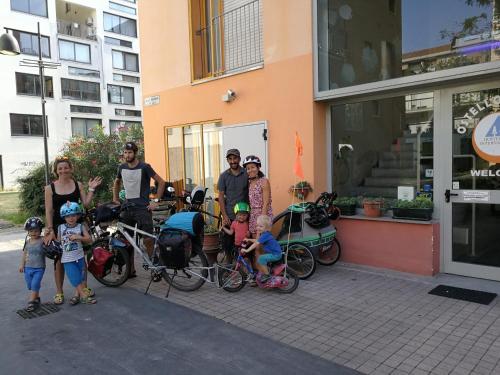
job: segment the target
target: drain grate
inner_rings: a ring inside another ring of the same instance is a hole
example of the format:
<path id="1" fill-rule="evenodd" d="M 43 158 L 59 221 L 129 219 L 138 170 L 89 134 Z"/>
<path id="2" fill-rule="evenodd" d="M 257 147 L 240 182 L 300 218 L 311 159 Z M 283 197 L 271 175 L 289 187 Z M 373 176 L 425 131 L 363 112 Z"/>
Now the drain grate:
<path id="1" fill-rule="evenodd" d="M 17 310 L 17 314 L 23 318 L 24 319 L 31 319 L 36 318 L 54 313 L 59 311 L 60 309 L 56 304 L 52 303 L 44 303 L 39 306 L 39 308 L 32 312 L 27 312 L 25 309 Z"/>

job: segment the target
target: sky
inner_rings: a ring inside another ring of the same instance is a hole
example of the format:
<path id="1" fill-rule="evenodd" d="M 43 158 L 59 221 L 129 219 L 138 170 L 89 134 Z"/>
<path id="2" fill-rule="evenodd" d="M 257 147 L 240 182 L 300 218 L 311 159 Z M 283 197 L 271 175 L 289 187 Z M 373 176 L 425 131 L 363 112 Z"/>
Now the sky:
<path id="1" fill-rule="evenodd" d="M 401 0 L 402 4 L 402 20 L 403 36 L 402 41 L 403 53 L 434 47 L 449 43 L 450 39 L 441 39 L 440 31 L 444 29 L 452 31 L 461 30 L 459 23 L 464 21 L 465 18 L 478 15 L 484 12 L 488 15 L 488 22 L 491 22 L 491 6 L 485 7 L 467 6 L 464 0 Z"/>

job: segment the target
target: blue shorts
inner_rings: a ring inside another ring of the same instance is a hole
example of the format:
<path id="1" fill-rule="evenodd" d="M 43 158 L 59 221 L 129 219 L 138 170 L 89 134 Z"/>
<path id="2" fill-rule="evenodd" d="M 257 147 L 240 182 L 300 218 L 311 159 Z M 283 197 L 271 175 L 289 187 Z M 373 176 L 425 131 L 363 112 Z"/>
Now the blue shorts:
<path id="1" fill-rule="evenodd" d="M 276 254 L 266 253 L 264 254 L 259 256 L 257 260 L 257 263 L 261 265 L 266 265 L 271 262 L 275 262 L 281 260 L 282 258 L 282 254 Z"/>
<path id="2" fill-rule="evenodd" d="M 65 273 L 70 281 L 73 287 L 76 287 L 82 283 L 85 279 L 85 263 L 84 258 L 80 258 L 79 260 L 67 263 L 63 263 Z"/>
<path id="3" fill-rule="evenodd" d="M 28 290 L 36 292 L 40 292 L 39 291 L 41 287 L 41 281 L 43 277 L 45 270 L 45 268 L 39 268 L 25 267 L 24 270 L 24 275 Z"/>

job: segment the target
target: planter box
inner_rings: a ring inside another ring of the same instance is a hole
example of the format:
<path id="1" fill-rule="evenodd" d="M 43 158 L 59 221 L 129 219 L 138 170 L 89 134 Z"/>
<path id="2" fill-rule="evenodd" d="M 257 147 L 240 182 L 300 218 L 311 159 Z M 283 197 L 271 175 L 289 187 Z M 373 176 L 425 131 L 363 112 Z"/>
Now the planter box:
<path id="1" fill-rule="evenodd" d="M 352 204 L 354 205 L 336 205 L 337 208 L 341 211 L 341 215 L 347 216 L 351 216 L 356 215 L 356 204 Z"/>
<path id="2" fill-rule="evenodd" d="M 417 220 L 428 221 L 432 219 L 433 208 L 393 208 L 393 218 L 400 219 Z"/>

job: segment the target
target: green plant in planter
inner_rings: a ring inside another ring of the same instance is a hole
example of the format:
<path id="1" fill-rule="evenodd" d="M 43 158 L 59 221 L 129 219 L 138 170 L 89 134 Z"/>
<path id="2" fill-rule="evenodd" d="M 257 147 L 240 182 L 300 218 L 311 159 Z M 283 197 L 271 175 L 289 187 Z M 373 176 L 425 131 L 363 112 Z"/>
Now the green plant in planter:
<path id="1" fill-rule="evenodd" d="M 427 197 L 423 196 L 419 196 L 412 200 L 398 200 L 394 202 L 393 208 L 412 208 L 429 209 L 433 208 L 433 203 L 431 199 Z"/>
<path id="2" fill-rule="evenodd" d="M 333 201 L 333 204 L 337 206 L 346 206 L 357 205 L 358 203 L 358 201 L 356 197 L 338 197 L 337 199 Z"/>
<path id="3" fill-rule="evenodd" d="M 313 191 L 312 187 L 309 182 L 305 181 L 300 181 L 290 187 L 289 192 L 294 194 L 295 196 L 301 200 L 304 200 L 308 194 L 308 193 Z"/>
<path id="4" fill-rule="evenodd" d="M 209 224 L 204 226 L 204 234 L 215 234 L 219 233 L 219 231 L 217 227 L 213 225 Z"/>

